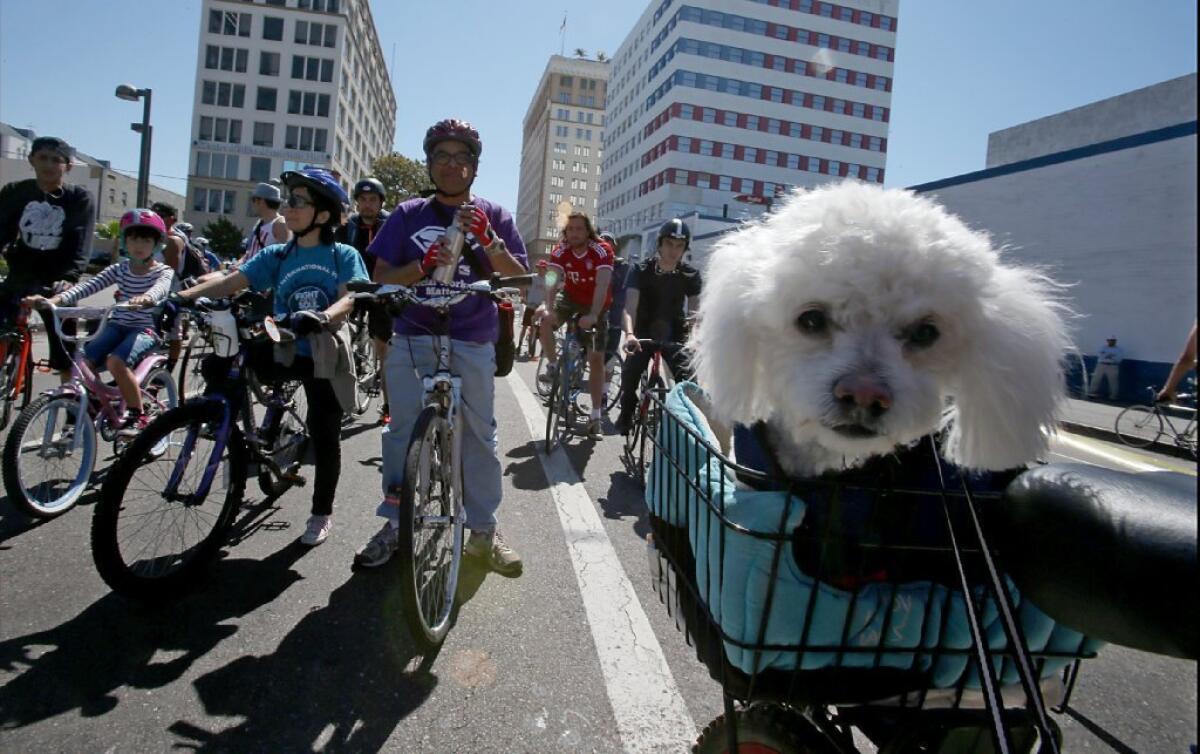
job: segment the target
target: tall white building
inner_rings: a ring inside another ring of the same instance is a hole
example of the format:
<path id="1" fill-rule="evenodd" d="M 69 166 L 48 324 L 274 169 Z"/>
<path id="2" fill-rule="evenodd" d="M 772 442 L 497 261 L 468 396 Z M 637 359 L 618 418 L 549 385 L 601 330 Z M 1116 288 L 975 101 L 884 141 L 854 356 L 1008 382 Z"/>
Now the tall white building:
<path id="1" fill-rule="evenodd" d="M 599 196 L 605 104 L 610 63 L 553 55 L 546 66 L 524 119 L 517 219 L 518 228 L 531 255 L 540 258 L 548 254 L 558 240 L 567 215 L 581 210 L 596 220 Z"/>
<path id="2" fill-rule="evenodd" d="M 814 0 L 653 0 L 614 56 L 610 81 L 599 214 L 601 223 L 618 234 L 638 237 L 626 251 L 634 256 L 652 240 L 659 223 L 674 216 L 690 217 L 698 235 L 721 230 L 751 210 L 756 212 L 793 186 L 810 186 L 846 177 L 881 183 L 884 179 L 895 45 L 898 0 L 840 0 L 836 4 Z"/>
<path id="3" fill-rule="evenodd" d="M 336 170 L 346 188 L 368 172 L 374 158 L 392 152 L 396 103 L 368 0 L 202 0 L 186 211 L 190 221 L 199 228 L 223 215 L 242 228 L 250 216 L 250 193 L 256 183 L 276 178 L 282 171 L 312 165 Z"/>

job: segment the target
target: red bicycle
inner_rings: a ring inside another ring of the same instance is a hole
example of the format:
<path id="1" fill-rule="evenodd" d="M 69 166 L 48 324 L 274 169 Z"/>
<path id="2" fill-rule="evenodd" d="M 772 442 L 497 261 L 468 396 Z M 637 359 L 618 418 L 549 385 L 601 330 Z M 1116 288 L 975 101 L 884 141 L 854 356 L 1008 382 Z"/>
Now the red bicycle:
<path id="1" fill-rule="evenodd" d="M 6 428 L 11 418 L 15 404 L 20 400 L 20 409 L 24 408 L 32 398 L 32 378 L 35 367 L 44 371 L 49 371 L 48 360 L 34 360 L 32 350 L 33 336 L 28 323 L 31 308 L 21 305 L 14 323 L 14 330 L 0 334 L 0 354 L 3 364 L 0 374 L 0 430 Z"/>

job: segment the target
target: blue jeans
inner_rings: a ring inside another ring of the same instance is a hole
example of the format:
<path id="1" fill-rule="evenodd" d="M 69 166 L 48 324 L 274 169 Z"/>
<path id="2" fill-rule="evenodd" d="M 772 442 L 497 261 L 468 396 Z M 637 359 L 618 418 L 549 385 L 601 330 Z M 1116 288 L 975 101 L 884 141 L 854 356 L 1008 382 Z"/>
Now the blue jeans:
<path id="1" fill-rule="evenodd" d="M 98 336 L 84 344 L 83 348 L 85 357 L 98 370 L 104 369 L 107 357 L 111 355 L 119 358 L 130 368 L 136 366 L 146 354 L 153 350 L 158 343 L 158 338 L 144 327 L 121 325 L 110 322 Z"/>
<path id="2" fill-rule="evenodd" d="M 494 414 L 495 368 L 494 344 L 452 340 L 450 371 L 462 379 L 462 398 L 459 408 L 464 420 L 464 432 L 461 444 L 466 527 L 474 531 L 493 530 L 496 525 L 496 512 L 502 497 L 501 466 L 497 453 L 497 427 Z M 433 373 L 436 366 L 436 355 L 433 336 L 408 336 L 396 334 L 391 341 L 385 366 L 390 412 L 389 431 L 383 434 L 382 445 L 383 470 L 382 475 L 383 490 L 402 483 L 406 456 L 415 422 L 423 407 L 422 377 Z M 377 507 L 377 514 L 399 523 L 399 510 L 385 501 Z"/>

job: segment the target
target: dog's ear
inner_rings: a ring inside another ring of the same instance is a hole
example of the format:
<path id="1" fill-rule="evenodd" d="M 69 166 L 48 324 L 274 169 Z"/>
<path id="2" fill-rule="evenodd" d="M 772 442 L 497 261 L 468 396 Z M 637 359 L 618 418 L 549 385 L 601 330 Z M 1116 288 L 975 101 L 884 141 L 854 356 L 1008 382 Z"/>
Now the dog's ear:
<path id="1" fill-rule="evenodd" d="M 715 247 L 709 259 L 700 299 L 699 318 L 692 330 L 688 346 L 697 383 L 710 394 L 716 414 L 725 421 L 747 423 L 767 415 L 767 411 L 760 405 L 762 394 L 757 332 L 761 329 L 749 321 L 747 314 L 760 304 L 753 296 L 758 280 L 756 269 L 747 269 L 745 248 L 752 248 L 752 229 L 743 229 Z"/>
<path id="2" fill-rule="evenodd" d="M 1055 429 L 1057 412 L 1065 396 L 1062 363 L 1070 344 L 1064 319 L 1069 310 L 1059 299 L 1061 287 L 1039 273 L 1025 269 L 1001 266 L 995 269 L 991 287 L 982 300 L 978 323 L 965 323 L 964 336 L 972 339 L 964 349 L 969 355 L 963 364 L 955 394 L 955 409 L 951 414 L 947 450 L 950 460 L 972 469 L 1000 470 L 1018 467 L 1043 456 Z"/>

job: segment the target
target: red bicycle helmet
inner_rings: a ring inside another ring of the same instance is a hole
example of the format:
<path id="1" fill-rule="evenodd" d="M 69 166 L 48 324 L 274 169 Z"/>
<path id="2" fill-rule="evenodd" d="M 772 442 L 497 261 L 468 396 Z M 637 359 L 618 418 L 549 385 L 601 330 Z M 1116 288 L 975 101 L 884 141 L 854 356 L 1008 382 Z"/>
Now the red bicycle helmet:
<path id="1" fill-rule="evenodd" d="M 468 122 L 453 118 L 442 120 L 436 123 L 427 130 L 423 143 L 423 149 L 428 159 L 436 145 L 446 140 L 455 140 L 464 143 L 469 149 L 477 161 L 482 154 L 482 145 L 479 134 Z"/>

